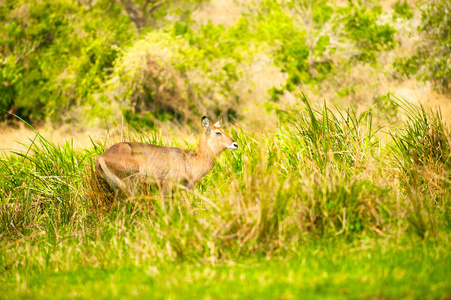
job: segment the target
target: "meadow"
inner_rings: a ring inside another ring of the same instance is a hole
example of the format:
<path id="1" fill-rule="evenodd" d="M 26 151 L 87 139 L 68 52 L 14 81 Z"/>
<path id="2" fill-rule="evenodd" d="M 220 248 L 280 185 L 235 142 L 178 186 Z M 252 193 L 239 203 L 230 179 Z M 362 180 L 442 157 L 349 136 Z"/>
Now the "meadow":
<path id="1" fill-rule="evenodd" d="M 232 299 L 451 299 L 451 129 L 448 121 L 451 115 L 450 4 L 449 0 L 411 1 L 374 0 L 352 1 L 295 0 L 285 1 L 181 0 L 177 1 L 111 0 L 1 0 L 0 15 L 0 299 L 93 298 Z M 166 198 L 155 186 L 133 196 L 113 200 L 93 172 L 95 159 L 117 141 L 137 141 L 194 150 L 202 116 L 224 119 L 225 129 L 239 145 L 239 150 L 223 153 L 212 171 L 191 191 L 175 190 Z"/>
<path id="2" fill-rule="evenodd" d="M 374 113 L 371 107 L 363 112 L 313 104 L 301 94 L 296 108 L 289 111 L 277 111 L 279 130 L 253 133 L 230 125 L 226 130 L 241 145 L 239 150 L 222 155 L 211 173 L 191 192 L 175 190 L 169 198 L 163 198 L 157 189 L 113 202 L 101 189 L 93 171 L 94 159 L 110 145 L 108 140 L 93 140 L 91 147 L 75 148 L 69 143 L 59 144 L 49 141 L 36 130 L 35 137 L 26 144 L 27 151 L 2 154 L 0 162 L 0 271 L 1 298 L 124 298 L 289 299 L 296 298 L 447 299 L 451 296 L 450 213 L 450 130 L 439 112 L 426 110 L 403 99 L 395 99 L 392 103 L 399 112 L 398 117 L 390 120 Z M 124 139 L 193 149 L 196 144 L 180 138 L 163 139 L 157 131 L 140 132 L 125 130 Z"/>

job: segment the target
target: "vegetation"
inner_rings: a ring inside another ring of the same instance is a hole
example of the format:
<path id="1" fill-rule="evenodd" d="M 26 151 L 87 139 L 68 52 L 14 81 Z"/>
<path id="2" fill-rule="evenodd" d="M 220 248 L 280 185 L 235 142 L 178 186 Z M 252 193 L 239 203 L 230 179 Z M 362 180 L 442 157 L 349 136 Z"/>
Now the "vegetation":
<path id="1" fill-rule="evenodd" d="M 162 296 L 164 292 L 180 294 L 186 289 L 179 281 L 196 281 L 208 278 L 205 284 L 188 289 L 199 296 L 232 295 L 221 290 L 240 278 L 250 278 L 250 286 L 241 291 L 247 295 L 253 290 L 265 297 L 297 293 L 295 289 L 281 290 L 279 286 L 313 276 L 317 279 L 298 290 L 301 294 L 322 296 L 348 293 L 357 297 L 375 296 L 388 297 L 449 297 L 451 261 L 448 254 L 451 223 L 447 195 L 450 191 L 449 142 L 450 131 L 439 115 L 401 101 L 396 104 L 407 111 L 408 121 L 389 128 L 393 141 L 384 146 L 380 129 L 372 127 L 372 110 L 359 114 L 352 110 L 332 112 L 327 106 L 313 108 L 305 98 L 301 98 L 302 104 L 293 112 L 279 111 L 280 131 L 254 135 L 232 128 L 232 136 L 240 143 L 240 151 L 223 155 L 214 169 L 193 192 L 175 191 L 170 199 L 163 199 L 157 191 L 112 203 L 99 190 L 97 179 L 91 176 L 94 160 L 107 146 L 94 142 L 90 149 L 73 149 L 70 144 L 59 146 L 48 141 L 37 132 L 28 152 L 3 157 L 0 177 L 3 190 L 0 213 L 3 280 L 11 297 L 46 295 L 46 290 L 39 289 L 45 281 L 51 287 L 66 283 L 59 291 L 63 297 L 81 288 L 82 298 L 98 291 L 98 285 L 107 280 L 113 290 L 105 292 L 104 297 L 136 294 Z M 276 269 L 279 259 L 289 275 L 280 279 L 270 278 L 271 269 Z M 156 135 L 139 134 L 128 139 L 163 144 Z M 174 271 L 178 273 L 163 290 L 150 288 Z M 212 282 L 211 275 L 222 283 L 219 290 L 204 289 Z M 359 289 L 356 282 L 371 281 L 370 289 Z M 415 289 L 405 288 L 418 280 L 424 284 Z M 440 143 L 413 144 L 419 138 Z M 173 138 L 172 144 L 184 146 L 185 142 Z M 90 277 L 98 283 L 84 288 Z M 126 282 L 133 282 L 134 290 L 128 289 Z M 268 287 L 261 284 L 270 279 Z M 242 270 L 249 263 L 250 269 Z"/>
<path id="2" fill-rule="evenodd" d="M 332 242 L 321 245 L 308 245 L 300 246 L 298 255 L 290 259 L 248 260 L 234 264 L 222 264 L 217 266 L 192 264 L 179 262 L 125 264 L 121 266 L 87 267 L 73 271 L 61 271 L 54 273 L 32 273 L 22 274 L 15 285 L 23 286 L 17 292 L 8 288 L 3 295 L 6 299 L 19 297 L 26 298 L 32 296 L 39 298 L 53 296 L 64 298 L 68 297 L 85 298 L 95 297 L 107 299 L 146 297 L 157 299 L 177 298 L 181 299 L 204 298 L 210 297 L 215 299 L 246 298 L 266 299 L 271 298 L 327 298 L 331 299 L 356 298 L 371 298 L 375 297 L 393 299 L 403 298 L 446 299 L 443 295 L 449 290 L 449 283 L 446 279 L 449 274 L 449 251 L 444 247 L 420 242 L 412 247 L 401 245 L 394 247 L 388 247 L 382 243 L 359 245 Z M 13 284 L 7 283 L 8 287 Z"/>
<path id="3" fill-rule="evenodd" d="M 432 81 L 437 89 L 446 93 L 451 93 L 451 84 L 450 80 L 451 76 L 451 25 L 449 21 L 449 13 L 451 10 L 451 4 L 445 0 L 432 0 L 424 2 L 421 8 L 421 16 L 422 22 L 419 29 L 425 37 L 418 46 L 412 56 L 397 59 L 395 65 L 401 73 L 408 76 L 415 75 L 424 80 L 428 80 Z"/>
<path id="4" fill-rule="evenodd" d="M 384 12 L 379 4 L 371 2 L 349 3 L 343 6 L 334 5 L 326 1 L 292 1 L 286 2 L 263 1 L 258 5 L 252 5 L 232 26 L 214 25 L 210 22 L 199 23 L 190 18 L 192 10 L 203 2 L 191 0 L 174 3 L 166 1 L 78 1 L 74 0 L 54 1 L 13 1 L 7 0 L 0 10 L 0 58 L 2 66 L 0 74 L 0 107 L 2 120 L 9 116 L 7 112 L 13 113 L 30 122 L 36 122 L 50 119 L 53 123 L 80 121 L 80 110 L 89 122 L 96 118 L 123 115 L 128 122 L 153 127 L 156 121 L 178 120 L 195 121 L 197 115 L 212 111 L 228 120 L 243 119 L 242 109 L 251 105 L 264 105 L 269 110 L 276 105 L 289 110 L 278 98 L 286 93 L 294 93 L 307 86 L 320 88 L 319 83 L 339 77 L 346 78 L 350 68 L 359 64 L 377 66 L 379 53 L 392 50 L 397 44 L 395 37 L 396 30 L 390 17 L 410 18 L 412 13 L 406 3 L 395 5 L 395 13 Z M 285 82 L 268 86 L 264 99 L 257 99 L 252 92 L 255 87 L 252 66 L 265 57 L 286 76 Z M 353 93 L 358 87 L 342 83 L 338 85 L 335 97 L 343 97 Z M 438 31 L 432 40 L 445 41 L 446 32 Z M 178 13 L 179 18 L 168 21 L 166 17 Z M 436 54 L 446 60 L 446 50 Z M 432 16 L 432 10 L 424 12 L 424 16 Z M 71 111 L 77 111 L 75 119 Z"/>
<path id="5" fill-rule="evenodd" d="M 109 18 L 103 15 L 100 9 L 106 9 L 107 1 L 98 1 L 98 10 L 90 9 L 86 10 L 74 1 L 8 1 L 1 7 L 0 20 L 2 24 L 0 31 L 0 58 L 2 65 L 0 79 L 3 83 L 0 92 L 0 107 L 3 116 L 7 110 L 17 114 L 28 120 L 37 121 L 42 120 L 49 116 L 57 120 L 58 114 L 75 104 L 90 101 L 91 95 L 99 91 L 102 83 L 111 72 L 112 63 L 118 55 L 120 45 L 133 37 L 128 19 L 115 7 L 109 10 Z"/>
<path id="6" fill-rule="evenodd" d="M 0 120 L 20 120 L 34 131 L 34 138 L 23 144 L 27 151 L 0 153 L 0 298 L 129 298 L 375 298 L 379 299 L 420 298 L 447 299 L 451 296 L 451 214 L 448 196 L 451 192 L 451 130 L 440 110 L 431 110 L 386 92 L 376 91 L 361 102 L 351 102 L 360 89 L 371 89 L 379 83 L 352 81 L 353 71 L 360 79 L 373 72 L 397 81 L 399 74 L 430 80 L 440 91 L 449 92 L 449 3 L 444 0 L 433 0 L 416 9 L 404 2 L 396 2 L 392 10 L 383 10 L 378 1 L 261 1 L 244 6 L 241 14 L 228 24 L 196 19 L 196 11 L 205 1 L 101 0 L 0 0 Z M 190 192 L 175 189 L 170 197 L 164 199 L 156 188 L 113 202 L 93 173 L 94 160 L 113 143 L 108 138 L 77 149 L 69 142 L 58 145 L 33 128 L 46 121 L 53 126 L 65 123 L 92 126 L 122 120 L 122 140 L 195 148 L 194 141 L 178 138 L 164 139 L 157 130 L 162 124 L 198 131 L 201 116 L 222 117 L 240 149 L 221 156 L 213 171 Z M 412 20 L 420 21 L 421 44 L 400 57 L 401 33 L 416 35 Z M 305 94 L 322 96 L 325 104 L 316 105 Z M 350 100 L 347 106 L 340 105 L 340 99 Z M 323 97 L 322 90 L 333 91 Z"/>

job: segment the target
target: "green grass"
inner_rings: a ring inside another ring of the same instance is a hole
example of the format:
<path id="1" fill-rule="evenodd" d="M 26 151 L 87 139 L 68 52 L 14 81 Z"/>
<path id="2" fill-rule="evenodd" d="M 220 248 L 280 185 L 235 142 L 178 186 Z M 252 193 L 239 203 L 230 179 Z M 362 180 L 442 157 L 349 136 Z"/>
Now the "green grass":
<path id="1" fill-rule="evenodd" d="M 102 191 L 92 173 L 93 162 L 107 147 L 96 142 L 88 149 L 74 149 L 71 144 L 55 145 L 37 133 L 27 152 L 1 156 L 0 165 L 0 282 L 5 292 L 0 297 L 17 298 L 117 297 L 188 298 L 322 298 L 446 298 L 450 296 L 450 236 L 451 228 L 449 203 L 451 166 L 449 157 L 450 131 L 438 113 L 428 112 L 399 99 L 397 103 L 404 111 L 404 120 L 381 131 L 375 123 L 371 109 L 360 114 L 352 110 L 334 111 L 325 106 L 313 108 L 304 97 L 304 104 L 290 112 L 279 112 L 280 131 L 255 134 L 233 129 L 231 133 L 241 146 L 239 151 L 225 153 L 210 174 L 206 176 L 193 192 L 175 191 L 171 199 L 162 199 L 159 193 L 151 192 L 107 205 L 108 198 Z M 163 143 L 158 135 L 132 135 L 127 139 Z M 173 144 L 185 147 L 186 142 L 174 139 Z M 420 145 L 414 142 L 419 139 L 428 141 Z"/>
<path id="2" fill-rule="evenodd" d="M 368 298 L 405 299 L 426 298 L 437 299 L 449 297 L 451 292 L 451 256 L 447 248 L 440 245 L 421 242 L 411 245 L 395 245 L 380 243 L 357 246 L 335 241 L 319 245 L 307 245 L 299 247 L 297 255 L 287 258 L 277 257 L 270 259 L 249 259 L 242 261 L 225 263 L 215 266 L 182 262 L 157 262 L 146 264 L 135 264 L 98 268 L 78 266 L 75 270 L 47 272 L 26 272 L 4 283 L 5 298 L 93 298 L 139 298 L 143 297 L 155 299 L 182 298 L 193 299 L 296 299 L 300 298 L 337 299 L 343 298 L 356 299 Z"/>

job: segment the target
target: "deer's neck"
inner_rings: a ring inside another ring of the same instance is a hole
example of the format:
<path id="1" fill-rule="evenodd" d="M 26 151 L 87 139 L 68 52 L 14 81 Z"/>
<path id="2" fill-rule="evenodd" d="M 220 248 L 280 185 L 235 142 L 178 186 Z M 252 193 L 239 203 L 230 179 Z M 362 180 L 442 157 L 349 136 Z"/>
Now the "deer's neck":
<path id="1" fill-rule="evenodd" d="M 217 155 L 209 146 L 206 138 L 204 134 L 199 137 L 199 143 L 198 147 L 194 150 L 192 155 L 190 164 L 193 172 L 197 180 L 199 180 L 213 169 L 216 159 Z"/>

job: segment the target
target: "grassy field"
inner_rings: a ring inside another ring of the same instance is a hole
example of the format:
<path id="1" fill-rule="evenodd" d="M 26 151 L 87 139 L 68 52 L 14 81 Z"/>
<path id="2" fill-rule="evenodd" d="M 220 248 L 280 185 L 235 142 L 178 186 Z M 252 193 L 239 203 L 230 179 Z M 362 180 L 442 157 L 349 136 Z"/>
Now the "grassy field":
<path id="1" fill-rule="evenodd" d="M 382 128 L 381 116 L 374 115 L 371 110 L 360 113 L 312 106 L 301 96 L 299 108 L 289 112 L 278 111 L 279 131 L 254 134 L 234 128 L 228 130 L 241 147 L 239 151 L 224 153 L 212 172 L 191 193 L 176 190 L 170 199 L 161 198 L 160 193 L 153 192 L 111 203 L 92 175 L 93 161 L 110 145 L 96 141 L 87 149 L 75 149 L 70 144 L 56 145 L 37 133 L 27 152 L 2 155 L 0 163 L 0 266 L 1 298 L 117 298 L 134 297 L 165 298 L 242 298 L 287 299 L 296 298 L 447 299 L 451 298 L 450 219 L 450 131 L 438 113 L 430 112 L 398 99 L 395 103 L 399 116 Z M 133 133 L 125 139 L 166 144 L 157 134 Z M 174 137 L 172 145 L 192 148 L 196 146 Z"/>
<path id="2" fill-rule="evenodd" d="M 142 297 L 156 299 L 180 298 L 197 299 L 209 298 L 214 299 L 282 299 L 305 298 L 370 298 L 385 299 L 418 298 L 445 299 L 451 288 L 450 278 L 451 261 L 448 249 L 440 245 L 422 242 L 418 242 L 411 245 L 395 245 L 382 241 L 352 248 L 344 241 L 336 240 L 317 245 L 306 245 L 300 246 L 296 255 L 288 258 L 280 257 L 269 259 L 252 258 L 236 262 L 225 262 L 215 266 L 177 261 L 164 263 L 158 262 L 139 264 L 126 264 L 119 266 L 89 267 L 79 266 L 69 271 L 28 271 L 6 282 L 6 298 L 43 298 L 47 297 L 70 298 L 123 298 Z"/>

